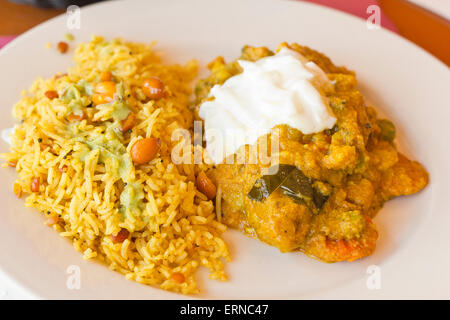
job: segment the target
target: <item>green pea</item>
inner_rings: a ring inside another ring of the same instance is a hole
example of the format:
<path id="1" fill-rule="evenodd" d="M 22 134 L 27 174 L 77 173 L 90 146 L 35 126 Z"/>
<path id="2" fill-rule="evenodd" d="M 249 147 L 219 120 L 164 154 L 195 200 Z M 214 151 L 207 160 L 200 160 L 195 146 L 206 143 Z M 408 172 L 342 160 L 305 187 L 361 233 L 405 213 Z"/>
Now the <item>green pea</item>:
<path id="1" fill-rule="evenodd" d="M 390 121 L 386 119 L 381 119 L 377 121 L 377 123 L 381 130 L 380 136 L 383 140 L 391 142 L 394 140 L 396 131 L 394 124 Z"/>

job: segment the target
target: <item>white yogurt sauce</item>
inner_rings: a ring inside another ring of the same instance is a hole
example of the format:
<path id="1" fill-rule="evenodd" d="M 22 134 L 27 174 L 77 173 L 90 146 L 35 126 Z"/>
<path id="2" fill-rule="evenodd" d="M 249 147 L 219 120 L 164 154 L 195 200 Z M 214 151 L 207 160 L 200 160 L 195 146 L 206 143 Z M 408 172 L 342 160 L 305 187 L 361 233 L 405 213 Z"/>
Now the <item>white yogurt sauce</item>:
<path id="1" fill-rule="evenodd" d="M 243 69 L 241 74 L 231 77 L 221 85 L 214 85 L 209 94 L 214 100 L 203 102 L 198 113 L 205 123 L 205 137 L 207 144 L 206 149 L 215 164 L 221 163 L 225 157 L 236 152 L 239 147 L 246 144 L 254 144 L 259 136 L 266 134 L 276 125 L 285 124 L 297 129 L 306 134 L 316 133 L 333 127 L 336 121 L 324 93 L 332 89 L 332 85 L 323 70 L 315 64 L 296 52 L 287 48 L 282 48 L 277 54 L 252 62 L 240 60 L 238 62 Z"/>

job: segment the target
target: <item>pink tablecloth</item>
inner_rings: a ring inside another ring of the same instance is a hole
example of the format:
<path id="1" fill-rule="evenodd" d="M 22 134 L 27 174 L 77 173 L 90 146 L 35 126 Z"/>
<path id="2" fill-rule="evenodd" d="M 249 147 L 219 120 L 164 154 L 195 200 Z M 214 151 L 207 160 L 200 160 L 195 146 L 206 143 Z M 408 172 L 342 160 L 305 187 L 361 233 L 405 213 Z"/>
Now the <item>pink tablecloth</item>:
<path id="1" fill-rule="evenodd" d="M 301 0 L 303 1 L 310 2 L 333 8 L 342 11 L 355 15 L 366 20 L 371 14 L 367 12 L 368 7 L 372 5 L 378 5 L 378 0 Z M 389 18 L 381 12 L 380 22 L 383 27 L 390 30 L 394 32 L 398 32 L 395 26 Z"/>
<path id="2" fill-rule="evenodd" d="M 13 39 L 16 37 L 14 36 L 0 36 L 0 48 L 1 48 Z"/>
<path id="3" fill-rule="evenodd" d="M 322 5 L 334 8 L 354 15 L 365 19 L 371 14 L 367 13 L 367 8 L 371 5 L 376 5 L 378 0 L 301 0 L 304 1 L 311 2 Z M 385 15 L 381 14 L 381 24 L 383 27 L 395 32 L 397 31 L 394 25 Z M 0 49 L 15 37 L 16 36 L 0 36 Z"/>

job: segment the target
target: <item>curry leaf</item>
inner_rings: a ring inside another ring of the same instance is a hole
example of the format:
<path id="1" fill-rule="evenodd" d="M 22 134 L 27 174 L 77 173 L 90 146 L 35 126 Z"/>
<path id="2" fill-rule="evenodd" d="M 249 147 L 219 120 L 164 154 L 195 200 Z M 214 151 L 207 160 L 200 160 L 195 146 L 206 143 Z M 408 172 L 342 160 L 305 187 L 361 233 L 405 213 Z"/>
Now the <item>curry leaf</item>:
<path id="1" fill-rule="evenodd" d="M 270 175 L 264 175 L 257 180 L 248 194 L 249 198 L 256 201 L 261 202 L 272 194 L 276 189 L 281 189 L 283 193 L 297 203 L 307 205 L 314 212 L 321 208 L 328 199 L 328 197 L 323 195 L 312 187 L 313 181 L 304 175 L 302 171 L 295 166 L 284 164 L 280 164 L 277 173 Z"/>
<path id="2" fill-rule="evenodd" d="M 328 200 L 329 196 L 322 195 L 321 193 L 314 189 L 314 192 L 313 201 L 316 208 L 321 209 L 327 200 Z"/>
<path id="3" fill-rule="evenodd" d="M 253 187 L 248 194 L 248 197 L 253 200 L 262 201 L 282 185 L 282 184 L 288 177 L 290 173 L 294 170 L 295 166 L 290 165 L 280 164 L 278 170 L 276 174 L 270 175 L 264 175 L 256 181 Z"/>
<path id="4" fill-rule="evenodd" d="M 312 184 L 311 180 L 304 175 L 302 171 L 295 167 L 294 168 L 289 175 L 285 180 L 280 186 L 283 191 L 290 194 L 297 196 L 299 198 L 303 198 L 312 199 L 314 191 L 311 185 Z"/>

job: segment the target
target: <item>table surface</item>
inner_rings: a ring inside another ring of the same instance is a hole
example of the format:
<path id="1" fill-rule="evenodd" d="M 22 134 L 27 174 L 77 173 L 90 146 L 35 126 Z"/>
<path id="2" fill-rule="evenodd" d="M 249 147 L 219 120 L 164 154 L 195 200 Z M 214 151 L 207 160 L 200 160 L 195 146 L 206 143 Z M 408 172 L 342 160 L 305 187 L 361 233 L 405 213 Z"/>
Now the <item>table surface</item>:
<path id="1" fill-rule="evenodd" d="M 0 0 L 0 36 L 11 35 L 18 35 L 24 32 L 38 24 L 64 12 L 62 9 L 43 9 L 30 6 L 13 3 L 7 0 Z M 371 1 L 369 0 L 303 0 L 332 7 L 360 16 L 366 13 L 365 10 L 370 2 L 376 3 L 376 0 Z M 408 0 L 439 14 L 450 20 L 450 0 Z M 383 26 L 391 30 L 395 29 L 391 21 L 384 21 Z"/>
<path id="2" fill-rule="evenodd" d="M 20 4 L 13 3 L 7 0 L 0 0 L 0 35 L 17 35 L 22 33 L 40 23 L 64 12 L 64 10 L 56 9 L 42 9 Z"/>
<path id="3" fill-rule="evenodd" d="M 36 8 L 31 6 L 18 4 L 5 0 L 0 0 L 0 36 L 11 35 L 18 35 L 26 31 L 36 25 L 55 16 L 64 12 L 64 10 L 58 9 L 46 9 Z M 362 16 L 366 15 L 366 9 L 370 4 L 374 3 L 378 0 L 302 0 L 332 7 L 340 10 L 345 11 L 358 16 Z M 384 16 L 382 20 L 383 26 L 395 32 L 395 26 Z"/>

